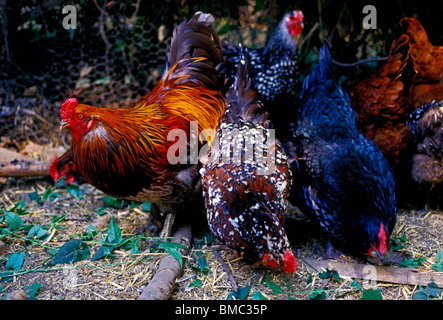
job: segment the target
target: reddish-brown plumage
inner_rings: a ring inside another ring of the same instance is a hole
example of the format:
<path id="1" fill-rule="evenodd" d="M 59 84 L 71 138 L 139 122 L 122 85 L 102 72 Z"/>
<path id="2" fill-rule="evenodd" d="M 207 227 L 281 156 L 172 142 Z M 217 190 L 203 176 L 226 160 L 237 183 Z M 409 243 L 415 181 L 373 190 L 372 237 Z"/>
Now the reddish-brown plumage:
<path id="1" fill-rule="evenodd" d="M 204 129 L 215 129 L 224 110 L 224 98 L 220 89 L 223 83 L 215 68 L 222 62 L 220 39 L 208 25 L 214 18 L 208 14 L 198 13 L 187 22 L 183 22 L 174 32 L 167 66 L 163 75 L 156 87 L 147 95 L 127 108 L 116 109 L 96 107 L 80 104 L 74 99 L 69 99 L 61 108 L 62 126 L 69 127 L 72 134 L 72 158 L 79 172 L 87 182 L 112 196 L 157 204 L 163 212 L 176 210 L 178 205 L 189 199 L 195 190 L 198 179 L 197 163 L 172 164 L 168 156 L 168 150 L 178 139 L 167 138 L 172 130 L 179 130 L 186 134 L 185 148 L 190 139 L 191 120 L 197 122 L 199 133 Z"/>
<path id="2" fill-rule="evenodd" d="M 366 79 L 356 84 L 349 92 L 352 104 L 357 114 L 358 128 L 376 144 L 388 160 L 392 166 L 396 166 L 400 161 L 403 155 L 403 151 L 410 141 L 411 137 L 411 133 L 406 124 L 407 118 L 412 110 L 408 103 L 409 93 L 415 74 L 414 63 L 410 51 L 410 41 L 408 35 L 402 35 L 399 39 L 392 44 L 390 55 L 387 61 L 377 72 Z"/>
<path id="3" fill-rule="evenodd" d="M 411 39 L 411 52 L 417 72 L 411 91 L 409 105 L 414 109 L 434 101 L 443 101 L 443 46 L 434 46 L 429 40 L 425 30 L 418 20 L 414 18 L 404 18 L 399 22 L 404 31 Z"/>
<path id="4" fill-rule="evenodd" d="M 400 24 L 404 31 L 411 39 L 411 54 L 414 60 L 415 66 L 417 71 L 417 75 L 413 84 L 430 83 L 438 83 L 443 80 L 443 46 L 435 46 L 430 43 L 425 30 L 417 19 L 406 17 L 401 20 Z"/>

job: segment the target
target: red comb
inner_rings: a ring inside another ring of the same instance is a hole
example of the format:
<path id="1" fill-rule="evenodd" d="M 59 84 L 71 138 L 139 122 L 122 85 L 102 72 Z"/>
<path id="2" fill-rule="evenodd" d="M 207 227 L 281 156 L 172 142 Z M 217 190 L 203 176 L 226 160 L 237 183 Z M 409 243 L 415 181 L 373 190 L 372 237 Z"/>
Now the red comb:
<path id="1" fill-rule="evenodd" d="M 266 253 L 263 257 L 263 262 L 267 265 L 275 268 L 278 265 L 276 261 L 274 260 L 276 259 L 270 258 L 268 253 Z"/>
<path id="2" fill-rule="evenodd" d="M 68 99 L 62 104 L 60 113 L 63 121 L 67 121 L 70 117 L 70 115 L 78 104 L 78 102 L 76 98 L 71 98 L 69 99 Z"/>
<path id="3" fill-rule="evenodd" d="M 283 270 L 288 272 L 290 273 L 294 273 L 296 270 L 298 266 L 298 265 L 292 252 L 288 251 L 286 251 L 284 255 L 284 265 Z"/>
<path id="4" fill-rule="evenodd" d="M 387 235 L 383 224 L 380 224 L 380 227 L 378 235 L 379 241 L 379 250 L 382 255 L 383 255 L 386 253 L 387 249 Z"/>
<path id="5" fill-rule="evenodd" d="M 293 14 L 292 16 L 295 20 L 299 21 L 303 21 L 304 17 L 304 16 L 301 10 L 296 10 L 292 12 L 294 13 Z"/>

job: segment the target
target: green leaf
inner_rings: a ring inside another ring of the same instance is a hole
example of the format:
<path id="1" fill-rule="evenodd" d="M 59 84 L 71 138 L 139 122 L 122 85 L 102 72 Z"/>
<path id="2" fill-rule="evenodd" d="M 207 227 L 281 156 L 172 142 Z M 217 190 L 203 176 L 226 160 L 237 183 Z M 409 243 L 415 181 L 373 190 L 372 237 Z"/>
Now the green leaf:
<path id="1" fill-rule="evenodd" d="M 93 240 L 96 235 L 98 234 L 98 229 L 94 226 L 90 224 L 88 224 L 86 228 L 86 233 L 83 237 L 83 240 L 89 241 Z"/>
<path id="2" fill-rule="evenodd" d="M 183 248 L 186 249 L 186 246 L 183 245 L 178 243 L 164 242 L 160 242 L 158 246 L 159 249 L 163 249 L 164 250 L 178 261 L 181 267 L 183 267 L 182 255 L 180 251 L 179 252 L 179 248 Z"/>
<path id="3" fill-rule="evenodd" d="M 403 260 L 400 264 L 400 266 L 407 267 L 413 267 L 415 268 L 419 266 L 424 262 L 427 260 L 423 257 L 419 257 L 417 258 L 411 259 L 407 259 Z"/>
<path id="4" fill-rule="evenodd" d="M 200 279 L 194 279 L 190 285 L 188 286 L 191 287 L 201 287 L 202 285 L 202 280 Z"/>
<path id="5" fill-rule="evenodd" d="M 23 252 L 15 252 L 17 253 L 13 253 L 9 258 L 6 264 L 6 269 L 9 269 L 18 270 L 22 267 L 24 260 L 25 253 Z"/>
<path id="6" fill-rule="evenodd" d="M 258 291 L 254 291 L 251 297 L 252 300 L 268 300 L 262 293 Z"/>
<path id="7" fill-rule="evenodd" d="M 21 228 L 24 224 L 22 220 L 16 213 L 7 211 L 6 213 L 5 211 L 5 219 L 8 225 L 9 230 L 11 231 L 15 231 Z"/>
<path id="8" fill-rule="evenodd" d="M 313 275 L 310 275 L 307 280 L 307 283 L 308 285 L 312 283 L 314 279 L 312 276 Z"/>
<path id="9" fill-rule="evenodd" d="M 443 254 L 440 248 L 439 248 L 436 255 L 435 259 L 435 263 L 431 266 L 432 269 L 438 272 L 443 272 Z"/>
<path id="10" fill-rule="evenodd" d="M 251 287 L 251 285 L 248 286 L 239 288 L 238 291 L 238 292 L 233 291 L 228 295 L 227 300 L 244 300 L 249 294 Z"/>
<path id="11" fill-rule="evenodd" d="M 425 292 L 423 288 L 420 284 L 418 284 L 418 288 L 419 288 L 418 292 L 415 293 L 412 297 L 413 300 L 428 300 L 428 296 Z"/>
<path id="12" fill-rule="evenodd" d="M 52 264 L 55 265 L 57 264 L 72 263 L 89 258 L 90 252 L 89 248 L 86 244 L 82 250 L 81 248 L 83 243 L 83 239 L 72 239 L 63 244 L 60 248 L 55 256 Z"/>
<path id="13" fill-rule="evenodd" d="M 96 214 L 100 216 L 101 216 L 107 213 L 106 210 L 105 206 L 100 206 L 97 211 Z"/>
<path id="14" fill-rule="evenodd" d="M 443 272 L 443 263 L 439 263 L 441 264 L 434 264 L 430 267 L 435 271 L 440 272 Z"/>
<path id="15" fill-rule="evenodd" d="M 333 270 L 329 270 L 329 268 L 327 268 L 326 271 L 322 272 L 319 274 L 319 278 L 322 279 L 333 278 L 339 282 L 341 280 L 339 275 L 337 271 Z"/>
<path id="16" fill-rule="evenodd" d="M 312 292 L 311 296 L 310 294 L 310 299 L 313 300 L 326 300 L 326 294 L 323 289 L 324 288 L 320 288 Z"/>
<path id="17" fill-rule="evenodd" d="M 356 288 L 356 290 L 359 290 L 363 287 L 357 282 L 357 278 L 355 278 L 351 284 L 351 288 L 352 287 Z"/>
<path id="18" fill-rule="evenodd" d="M 412 297 L 413 300 L 428 300 L 428 297 L 424 291 L 419 291 L 415 293 Z"/>
<path id="19" fill-rule="evenodd" d="M 36 199 L 38 195 L 38 193 L 39 192 L 35 191 L 28 194 L 28 195 L 31 201 Z"/>
<path id="20" fill-rule="evenodd" d="M 404 234 L 400 237 L 395 237 L 392 239 L 393 245 L 392 243 L 391 247 L 393 251 L 397 251 L 400 249 L 404 248 L 407 243 L 408 243 L 407 241 L 406 234 Z"/>
<path id="21" fill-rule="evenodd" d="M 102 198 L 102 199 L 106 207 L 107 206 L 117 208 L 122 208 L 127 205 L 127 202 L 125 200 L 113 198 L 113 197 L 106 196 Z"/>
<path id="22" fill-rule="evenodd" d="M 29 213 L 26 209 L 26 205 L 25 200 L 22 200 L 15 204 L 11 210 L 12 211 L 19 215 L 29 214 Z"/>
<path id="23" fill-rule="evenodd" d="M 146 212 L 149 212 L 151 209 L 151 203 L 144 202 L 143 204 L 142 202 L 142 210 Z"/>
<path id="24" fill-rule="evenodd" d="M 130 239 L 124 246 L 124 249 L 129 250 L 132 255 L 141 253 L 140 252 L 139 248 L 140 246 L 140 244 L 138 239 L 134 237 L 135 238 Z"/>
<path id="25" fill-rule="evenodd" d="M 79 199 L 83 199 L 83 192 L 80 188 L 80 187 L 74 184 L 70 184 L 66 186 L 66 190 L 67 190 L 69 194 Z"/>
<path id="26" fill-rule="evenodd" d="M 428 297 L 433 298 L 439 298 L 442 292 L 442 291 L 435 282 L 430 282 L 432 283 L 428 283 L 428 285 L 426 289 L 424 290 Z"/>
<path id="27" fill-rule="evenodd" d="M 195 263 L 192 264 L 192 267 L 204 273 L 206 273 L 211 270 L 207 263 L 204 253 L 200 251 L 196 251 L 194 255 L 192 257 L 195 262 Z"/>
<path id="28" fill-rule="evenodd" d="M 48 189 L 44 192 L 43 196 L 43 200 L 45 200 L 50 199 L 48 200 L 52 201 L 56 198 L 61 198 L 61 195 L 59 193 L 55 192 L 55 188 L 53 189 Z"/>
<path id="29" fill-rule="evenodd" d="M 66 217 L 66 214 L 64 214 L 59 216 L 55 215 L 53 216 L 51 220 L 51 224 L 53 225 L 60 222 L 64 221 Z"/>
<path id="30" fill-rule="evenodd" d="M 27 295 L 28 300 L 34 300 L 36 295 L 41 287 L 41 283 L 34 283 L 29 286 L 27 286 L 23 287 L 23 288 Z"/>
<path id="31" fill-rule="evenodd" d="M 121 230 L 114 220 L 114 217 L 112 217 L 108 227 L 108 232 L 106 240 L 109 243 L 114 244 L 118 244 L 122 242 L 123 240 L 121 233 Z"/>
<path id="32" fill-rule="evenodd" d="M 94 261 L 103 258 L 108 258 L 112 259 L 115 257 L 112 255 L 112 251 L 113 251 L 115 247 L 112 245 L 103 245 L 95 252 L 91 259 L 91 261 Z"/>
<path id="33" fill-rule="evenodd" d="M 365 289 L 363 292 L 362 296 L 362 300 L 383 300 L 383 298 L 379 290 L 377 289 Z"/>
<path id="34" fill-rule="evenodd" d="M 28 232 L 28 238 L 32 238 L 35 237 L 38 239 L 40 239 L 48 235 L 47 228 L 37 225 L 35 225 L 31 227 L 31 228 Z"/>
<path id="35" fill-rule="evenodd" d="M 274 294 L 280 294 L 285 293 L 285 291 L 275 283 L 269 280 L 269 274 L 265 280 L 265 285 L 272 290 Z"/>

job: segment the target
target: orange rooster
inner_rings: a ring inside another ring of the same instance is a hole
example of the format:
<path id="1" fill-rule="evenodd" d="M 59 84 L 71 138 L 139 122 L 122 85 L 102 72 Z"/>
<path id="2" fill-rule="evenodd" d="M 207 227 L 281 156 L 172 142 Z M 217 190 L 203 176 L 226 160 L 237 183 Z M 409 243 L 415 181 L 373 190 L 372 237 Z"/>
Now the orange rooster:
<path id="1" fill-rule="evenodd" d="M 147 95 L 127 108 L 116 109 L 95 107 L 78 103 L 75 98 L 68 99 L 61 107 L 61 128 L 69 127 L 72 135 L 72 158 L 75 168 L 88 183 L 114 197 L 152 203 L 158 206 L 161 212 L 167 215 L 161 236 L 169 236 L 176 212 L 195 194 L 199 179 L 197 164 L 172 163 L 170 157 L 176 155 L 171 148 L 175 143 L 182 143 L 181 147 L 187 148 L 187 143 L 177 139 L 173 133 L 174 128 L 186 133 L 188 142 L 191 138 L 191 122 L 198 122 L 198 133 L 205 129 L 215 129 L 225 109 L 224 98 L 222 91 L 223 80 L 217 71 L 217 66 L 223 61 L 220 40 L 215 31 L 208 26 L 214 21 L 212 15 L 198 12 L 189 21 L 181 23 L 174 31 L 165 71 L 155 88 Z"/>
<path id="2" fill-rule="evenodd" d="M 410 53 L 411 47 L 408 35 L 402 35 L 399 39 L 392 44 L 389 57 L 386 63 L 374 74 L 352 87 L 349 93 L 352 104 L 358 115 L 358 126 L 361 131 L 372 140 L 380 149 L 393 168 L 399 163 L 404 154 L 404 151 L 412 136 L 409 128 L 406 124 L 407 118 L 412 110 L 408 104 L 409 91 L 416 73 L 413 60 Z"/>
<path id="3" fill-rule="evenodd" d="M 443 101 L 443 46 L 435 46 L 430 43 L 425 30 L 418 20 L 414 18 L 404 18 L 399 22 L 404 31 L 411 39 L 411 54 L 414 60 L 416 69 L 418 73 L 414 81 L 414 84 L 411 90 L 410 101 L 411 106 L 415 109 L 426 104 L 430 103 L 434 100 L 439 101 Z"/>

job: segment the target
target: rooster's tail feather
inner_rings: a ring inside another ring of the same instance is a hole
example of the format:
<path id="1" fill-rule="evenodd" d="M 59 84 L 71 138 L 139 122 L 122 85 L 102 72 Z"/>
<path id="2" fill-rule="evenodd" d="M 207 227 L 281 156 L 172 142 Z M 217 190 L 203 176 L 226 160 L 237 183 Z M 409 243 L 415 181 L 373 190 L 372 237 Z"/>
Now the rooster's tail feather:
<path id="1" fill-rule="evenodd" d="M 211 89 L 215 89 L 220 88 L 223 84 L 223 80 L 220 73 L 216 70 L 223 61 L 221 46 L 221 42 L 216 32 L 209 26 L 214 20 L 212 14 L 206 14 L 198 11 L 189 21 L 184 21 L 174 30 L 171 42 L 171 45 L 166 68 L 163 74 L 163 80 L 168 75 L 172 77 L 183 75 L 188 75 L 190 80 L 194 81 Z M 195 60 L 191 67 L 186 68 L 177 67 L 172 73 L 173 66 L 181 63 L 193 58 L 205 58 Z"/>

